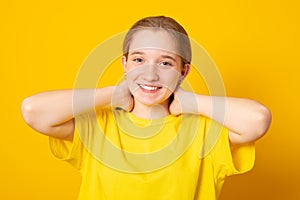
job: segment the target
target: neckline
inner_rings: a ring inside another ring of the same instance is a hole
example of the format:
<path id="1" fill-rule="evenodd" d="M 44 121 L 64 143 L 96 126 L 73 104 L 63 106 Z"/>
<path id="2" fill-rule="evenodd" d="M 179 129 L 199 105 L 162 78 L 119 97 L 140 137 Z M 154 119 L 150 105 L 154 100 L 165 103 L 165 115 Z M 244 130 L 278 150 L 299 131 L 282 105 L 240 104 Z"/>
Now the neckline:
<path id="1" fill-rule="evenodd" d="M 122 112 L 122 115 L 124 115 L 124 118 L 127 119 L 133 123 L 140 126 L 155 126 L 160 125 L 164 123 L 167 123 L 174 120 L 178 119 L 181 116 L 179 115 L 168 115 L 164 117 L 155 119 L 147 119 L 139 117 L 130 112 L 129 112 L 122 110 L 118 110 Z"/>

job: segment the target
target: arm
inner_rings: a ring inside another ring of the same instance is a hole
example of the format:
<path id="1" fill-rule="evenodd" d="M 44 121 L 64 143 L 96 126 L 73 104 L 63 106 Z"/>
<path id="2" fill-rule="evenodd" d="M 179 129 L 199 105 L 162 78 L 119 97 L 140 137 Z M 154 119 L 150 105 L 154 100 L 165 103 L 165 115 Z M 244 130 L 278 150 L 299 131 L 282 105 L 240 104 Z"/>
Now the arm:
<path id="1" fill-rule="evenodd" d="M 222 124 L 229 129 L 229 136 L 231 143 L 236 144 L 241 144 L 255 141 L 264 135 L 268 129 L 271 121 L 271 114 L 269 110 L 264 106 L 258 102 L 253 100 L 240 98 L 226 97 L 221 97 L 201 95 L 188 92 L 184 91 L 179 88 L 175 93 L 175 98 L 170 107 L 170 112 L 173 114 L 186 113 L 197 114 L 205 116 L 210 118 Z"/>
<path id="2" fill-rule="evenodd" d="M 96 107 L 119 106 L 129 109 L 129 108 L 132 103 L 130 99 L 123 98 L 128 96 L 129 90 L 125 90 L 126 82 L 117 87 L 112 86 L 98 89 L 87 89 L 65 90 L 52 91 L 40 93 L 27 98 L 22 103 L 22 114 L 25 121 L 30 127 L 39 132 L 49 136 L 70 140 L 73 138 L 74 128 L 74 115 L 86 112 Z M 76 97 L 75 106 L 73 105 L 74 99 L 74 93 Z M 86 97 L 90 97 L 94 97 L 93 101 Z"/>

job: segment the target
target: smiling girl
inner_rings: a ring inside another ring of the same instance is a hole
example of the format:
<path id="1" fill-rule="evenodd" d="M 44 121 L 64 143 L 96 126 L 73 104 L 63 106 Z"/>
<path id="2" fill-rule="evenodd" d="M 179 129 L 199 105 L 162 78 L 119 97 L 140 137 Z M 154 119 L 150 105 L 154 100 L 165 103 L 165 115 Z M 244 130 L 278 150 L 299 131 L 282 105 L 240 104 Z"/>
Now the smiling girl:
<path id="1" fill-rule="evenodd" d="M 179 199 L 184 200 L 193 199 L 212 200 L 218 198 L 223 184 L 227 176 L 247 172 L 254 166 L 254 142 L 264 135 L 269 128 L 271 117 L 269 110 L 259 102 L 248 99 L 238 98 L 209 96 L 188 92 L 181 89 L 180 84 L 189 72 L 191 60 L 191 46 L 186 32 L 181 25 L 171 18 L 162 16 L 144 18 L 135 23 L 127 34 L 124 40 L 122 62 L 125 80 L 117 86 L 106 87 L 96 89 L 64 90 L 45 92 L 34 95 L 25 99 L 22 105 L 22 112 L 25 122 L 35 130 L 46 135 L 50 136 L 50 147 L 54 156 L 71 164 L 79 170 L 83 177 L 79 195 L 79 199 L 108 199 L 112 200 L 125 199 L 150 199 Z M 223 117 L 213 114 L 213 102 L 220 102 L 227 106 Z M 94 96 L 94 105 L 89 104 L 85 97 L 93 91 Z M 73 106 L 75 91 L 77 97 L 75 110 Z M 210 148 L 206 148 L 208 138 L 215 138 L 209 142 Z"/>

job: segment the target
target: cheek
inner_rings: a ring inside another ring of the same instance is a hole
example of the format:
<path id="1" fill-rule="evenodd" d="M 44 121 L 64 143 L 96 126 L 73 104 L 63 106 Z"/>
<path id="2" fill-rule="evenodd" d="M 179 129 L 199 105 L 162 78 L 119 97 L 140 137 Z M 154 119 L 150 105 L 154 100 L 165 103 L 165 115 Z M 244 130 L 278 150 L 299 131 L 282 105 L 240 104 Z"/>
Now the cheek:
<path id="1" fill-rule="evenodd" d="M 141 69 L 137 68 L 128 68 L 127 74 L 126 77 L 127 81 L 132 83 L 133 82 L 136 80 L 142 75 L 143 71 Z"/>
<path id="2" fill-rule="evenodd" d="M 177 87 L 179 83 L 179 79 L 181 75 L 178 71 L 174 70 L 168 70 L 160 73 L 160 81 L 164 86 L 165 87 L 172 92 L 174 92 Z"/>
<path id="3" fill-rule="evenodd" d="M 136 79 L 137 81 L 139 76 L 140 78 L 141 74 L 139 71 L 140 70 L 129 70 L 127 73 L 126 78 L 130 92 L 133 94 L 135 93 L 135 92 L 139 87 L 136 83 Z"/>

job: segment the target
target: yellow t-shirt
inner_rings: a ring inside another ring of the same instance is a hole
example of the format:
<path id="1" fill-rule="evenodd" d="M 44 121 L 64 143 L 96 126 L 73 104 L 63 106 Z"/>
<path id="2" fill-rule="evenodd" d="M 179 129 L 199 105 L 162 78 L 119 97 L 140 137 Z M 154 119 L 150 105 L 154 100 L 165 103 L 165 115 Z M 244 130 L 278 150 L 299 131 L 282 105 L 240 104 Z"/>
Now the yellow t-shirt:
<path id="1" fill-rule="evenodd" d="M 228 130 L 214 121 L 202 116 L 184 114 L 177 116 L 170 115 L 162 119 L 150 120 L 142 119 L 122 110 L 104 109 L 78 116 L 75 120 L 76 128 L 72 142 L 50 137 L 50 148 L 56 158 L 67 161 L 79 170 L 82 176 L 82 182 L 79 194 L 79 199 L 88 200 L 142 200 L 193 200 L 213 200 L 218 198 L 223 184 L 227 176 L 247 172 L 253 167 L 255 154 L 253 144 L 244 145 L 233 148 L 229 145 Z"/>

